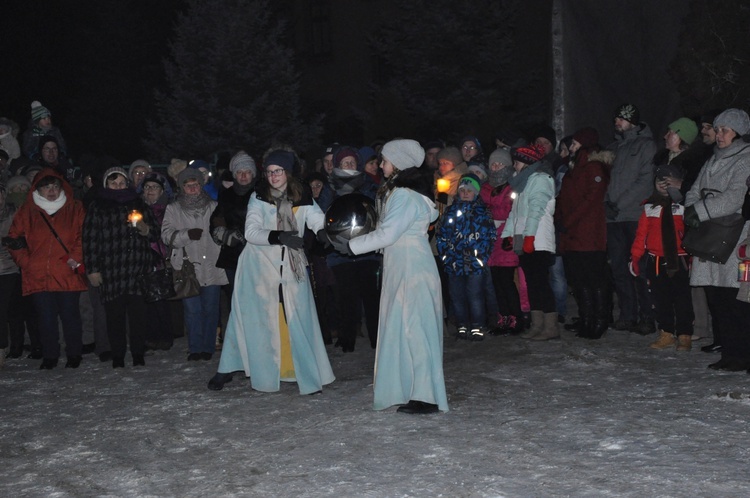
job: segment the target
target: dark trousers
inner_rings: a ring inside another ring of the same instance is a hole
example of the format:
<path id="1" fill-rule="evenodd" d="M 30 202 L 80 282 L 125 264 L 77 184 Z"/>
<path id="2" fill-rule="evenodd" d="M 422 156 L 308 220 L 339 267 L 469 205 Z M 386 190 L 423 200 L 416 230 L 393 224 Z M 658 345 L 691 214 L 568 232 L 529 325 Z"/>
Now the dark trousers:
<path id="1" fill-rule="evenodd" d="M 96 354 L 101 354 L 106 352 L 110 352 L 109 336 L 107 330 L 107 322 L 105 309 L 100 297 L 100 288 L 89 285 L 89 291 L 88 296 L 92 307 L 95 345 L 95 350 Z"/>
<path id="2" fill-rule="evenodd" d="M 80 292 L 74 291 L 64 292 L 41 292 L 32 294 L 34 305 L 37 312 L 39 330 L 43 357 L 47 359 L 57 359 L 60 355 L 58 316 L 62 324 L 66 348 L 66 354 L 68 358 L 82 356 L 82 327 L 79 304 Z"/>
<path id="3" fill-rule="evenodd" d="M 688 335 L 692 336 L 694 315 L 692 304 L 692 296 L 686 258 L 679 258 L 677 273 L 671 277 L 667 275 L 665 259 L 647 255 L 646 272 L 651 290 L 651 297 L 654 305 L 656 318 L 658 326 L 661 330 L 679 335 Z"/>
<path id="4" fill-rule="evenodd" d="M 613 281 L 619 304 L 621 320 L 636 322 L 640 319 L 651 319 L 653 315 L 646 279 L 642 277 L 633 277 L 628 268 L 631 248 L 634 241 L 638 223 L 634 222 L 615 222 L 607 223 L 607 249 L 611 264 Z"/>
<path id="5" fill-rule="evenodd" d="M 605 251 L 573 251 L 563 254 L 563 259 L 564 267 L 568 284 L 573 288 L 609 288 L 609 273 L 607 265 L 607 256 Z"/>
<path id="6" fill-rule="evenodd" d="M 715 341 L 717 337 L 722 347 L 722 359 L 734 359 L 742 361 L 750 361 L 750 304 L 736 299 L 738 288 L 706 286 L 705 291 L 709 309 L 711 314 Z"/>
<path id="7" fill-rule="evenodd" d="M 542 311 L 545 313 L 551 313 L 556 312 L 556 303 L 549 279 L 549 268 L 554 262 L 555 255 L 547 251 L 536 251 L 530 254 L 525 253 L 519 256 L 520 265 L 524 272 L 527 288 L 531 311 Z"/>
<path id="8" fill-rule="evenodd" d="M 378 275 L 380 267 L 380 261 L 367 260 L 340 264 L 331 267 L 336 279 L 335 294 L 340 315 L 339 334 L 339 343 L 343 348 L 354 349 L 358 327 L 362 317 L 361 311 L 364 307 L 365 320 L 371 346 L 375 348 L 377 337 L 380 291 L 378 287 Z"/>
<path id="9" fill-rule="evenodd" d="M 145 352 L 145 340 L 147 327 L 146 304 L 142 296 L 127 294 L 118 297 L 104 304 L 107 320 L 107 327 L 112 355 L 116 358 L 124 358 L 127 349 L 128 337 L 128 330 L 131 355 L 142 356 Z"/>
<path id="10" fill-rule="evenodd" d="M 485 301 L 483 295 L 485 283 L 485 277 L 484 273 L 480 273 L 469 275 L 458 275 L 448 274 L 449 286 L 452 298 L 453 314 L 456 324 L 460 327 L 469 327 L 475 328 L 484 327 L 486 320 L 486 316 Z"/>
<path id="11" fill-rule="evenodd" d="M 518 289 L 514 279 L 516 267 L 508 267 L 492 266 L 490 268 L 496 296 L 499 314 L 505 316 L 513 316 L 520 319 L 522 314 Z"/>
<path id="12" fill-rule="evenodd" d="M 150 303 L 146 303 L 146 313 L 148 317 L 148 321 L 147 340 L 163 344 L 173 344 L 173 340 L 174 334 L 172 324 L 172 319 L 169 301 L 163 300 Z"/>
<path id="13" fill-rule="evenodd" d="M 8 339 L 10 330 L 8 326 L 8 312 L 11 301 L 11 297 L 18 283 L 20 276 L 18 273 L 12 273 L 10 274 L 0 275 L 0 349 L 4 349 L 8 347 L 9 343 Z M 11 339 L 11 344 L 14 351 L 20 352 L 23 344 L 23 335 L 21 335 L 21 342 L 19 347 L 17 335 Z"/>
<path id="14" fill-rule="evenodd" d="M 8 311 L 8 325 L 10 330 L 11 340 L 11 347 L 14 343 L 14 338 L 19 339 L 21 350 L 23 347 L 24 337 L 26 332 L 28 332 L 31 350 L 41 352 L 42 349 L 40 336 L 38 328 L 38 322 L 32 296 L 22 296 L 22 289 L 21 278 L 19 278 L 11 295 L 11 300 Z M 15 349 L 14 352 L 20 352 Z"/>

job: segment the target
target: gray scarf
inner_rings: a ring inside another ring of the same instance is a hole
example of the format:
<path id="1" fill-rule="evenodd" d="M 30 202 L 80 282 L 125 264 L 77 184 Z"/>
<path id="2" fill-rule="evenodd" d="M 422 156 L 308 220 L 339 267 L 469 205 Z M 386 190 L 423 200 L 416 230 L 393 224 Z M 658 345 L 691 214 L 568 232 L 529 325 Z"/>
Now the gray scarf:
<path id="1" fill-rule="evenodd" d="M 299 234 L 297 223 L 293 212 L 292 203 L 288 198 L 285 192 L 280 192 L 271 188 L 271 193 L 277 208 L 277 229 L 284 231 L 292 231 Z M 289 260 L 291 268 L 297 282 L 301 282 L 305 280 L 306 274 L 306 268 L 308 264 L 306 257 L 302 249 L 293 249 L 285 246 L 286 251 L 289 255 Z"/>

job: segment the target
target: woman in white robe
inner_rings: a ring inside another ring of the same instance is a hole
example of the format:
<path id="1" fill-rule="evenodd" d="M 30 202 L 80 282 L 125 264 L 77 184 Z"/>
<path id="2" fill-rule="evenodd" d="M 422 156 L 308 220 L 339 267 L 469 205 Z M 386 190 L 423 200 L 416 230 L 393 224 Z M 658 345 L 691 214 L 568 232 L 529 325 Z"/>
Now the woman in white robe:
<path id="1" fill-rule="evenodd" d="M 311 394 L 321 391 L 323 385 L 331 383 L 334 379 L 321 334 L 302 245 L 302 235 L 306 226 L 316 233 L 323 228 L 324 215 L 312 198 L 311 193 L 292 174 L 296 158 L 292 152 L 279 149 L 266 154 L 263 164 L 265 176 L 249 199 L 244 233 L 247 243 L 238 261 L 232 304 L 217 374 L 210 381 L 208 387 L 213 390 L 219 390 L 232 379 L 232 373 L 242 369 L 249 378 L 253 389 L 266 392 L 279 391 L 281 381 L 297 382 L 300 394 Z"/>
<path id="2" fill-rule="evenodd" d="M 394 405 L 401 405 L 397 411 L 405 413 L 431 413 L 448 410 L 443 373 L 443 325 L 441 287 L 436 265 L 427 237 L 429 225 L 437 219 L 438 212 L 431 198 L 431 186 L 418 169 L 424 159 L 424 151 L 417 141 L 401 139 L 386 143 L 383 147 L 381 169 L 388 180 L 378 191 L 379 220 L 377 228 L 372 232 L 352 239 L 349 243 L 339 240 L 331 241 L 338 251 L 359 254 L 383 249 L 383 279 L 379 312 L 379 324 L 374 377 L 374 409 L 381 410 Z"/>

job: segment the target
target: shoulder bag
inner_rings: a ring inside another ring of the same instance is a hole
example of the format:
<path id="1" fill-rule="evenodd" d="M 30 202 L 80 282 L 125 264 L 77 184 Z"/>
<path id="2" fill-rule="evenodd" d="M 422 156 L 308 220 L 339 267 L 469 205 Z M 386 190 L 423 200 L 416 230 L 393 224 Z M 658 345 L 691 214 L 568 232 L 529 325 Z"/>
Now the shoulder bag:
<path id="1" fill-rule="evenodd" d="M 721 264 L 725 264 L 731 255 L 742 233 L 745 220 L 741 213 L 736 213 L 716 218 L 712 218 L 705 203 L 706 198 L 715 194 L 707 189 L 701 189 L 701 200 L 710 219 L 702 222 L 698 228 L 691 228 L 687 230 L 683 240 L 683 247 L 690 254 L 703 260 Z"/>

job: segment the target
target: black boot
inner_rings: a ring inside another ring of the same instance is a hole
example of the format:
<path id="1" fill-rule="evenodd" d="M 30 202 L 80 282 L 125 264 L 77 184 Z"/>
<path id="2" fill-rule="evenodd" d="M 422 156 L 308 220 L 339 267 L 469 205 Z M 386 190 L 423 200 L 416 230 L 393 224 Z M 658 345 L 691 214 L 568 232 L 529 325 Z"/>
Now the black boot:
<path id="1" fill-rule="evenodd" d="M 112 365 L 113 369 L 120 368 L 124 368 L 124 358 L 122 357 L 112 357 Z"/>
<path id="2" fill-rule="evenodd" d="M 593 309 L 594 315 L 594 319 L 590 339 L 600 339 L 608 329 L 610 318 L 610 293 L 607 288 L 599 287 L 593 290 L 593 300 L 594 304 Z"/>
<path id="3" fill-rule="evenodd" d="M 145 366 L 145 360 L 144 355 L 141 355 L 133 354 L 132 357 L 133 366 Z"/>
<path id="4" fill-rule="evenodd" d="M 579 329 L 576 335 L 579 337 L 588 338 L 592 337 L 594 325 L 594 302 L 593 289 L 589 287 L 580 287 L 576 292 L 579 310 L 580 324 Z"/>
<path id="5" fill-rule="evenodd" d="M 231 382 L 233 375 L 232 373 L 216 373 L 210 380 L 208 384 L 208 389 L 217 391 L 222 390 L 225 383 Z"/>
<path id="6" fill-rule="evenodd" d="M 56 358 L 44 358 L 40 366 L 40 369 L 43 370 L 45 369 L 50 370 L 54 368 L 58 365 L 58 359 Z"/>
<path id="7" fill-rule="evenodd" d="M 68 357 L 65 366 L 65 368 L 72 368 L 74 369 L 79 367 L 82 360 L 82 356 L 71 356 L 73 357 Z"/>
<path id="8" fill-rule="evenodd" d="M 439 411 L 437 405 L 424 402 L 420 401 L 411 400 L 405 405 L 401 405 L 396 411 L 402 413 L 415 414 L 425 414 L 436 413 Z"/>

